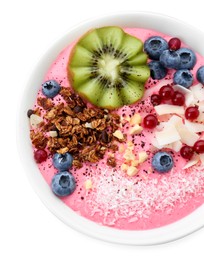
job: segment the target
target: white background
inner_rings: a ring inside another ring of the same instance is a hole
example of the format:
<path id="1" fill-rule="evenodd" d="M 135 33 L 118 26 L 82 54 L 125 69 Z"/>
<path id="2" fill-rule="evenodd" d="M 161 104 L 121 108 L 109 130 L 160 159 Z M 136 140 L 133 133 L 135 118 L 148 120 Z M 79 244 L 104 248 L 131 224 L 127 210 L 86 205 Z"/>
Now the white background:
<path id="1" fill-rule="evenodd" d="M 115 259 L 119 260 L 126 259 L 166 259 L 193 259 L 197 254 L 197 259 L 203 259 L 204 229 L 197 232 L 181 240 L 165 245 L 150 247 L 132 247 L 110 244 L 87 237 L 67 227 L 48 211 L 34 192 L 28 182 L 17 153 L 15 132 L 17 107 L 28 77 L 38 59 L 51 44 L 73 26 L 85 19 L 116 11 L 153 11 L 173 16 L 202 29 L 204 23 L 203 8 L 199 5 L 199 1 L 180 1 L 176 0 L 166 1 L 149 0 L 144 1 L 138 0 L 128 0 L 118 1 L 104 0 L 100 1 L 94 0 L 81 0 L 25 1 L 21 0 L 15 1 L 0 1 L 0 73 L 1 77 L 0 82 L 1 99 L 0 104 L 1 119 L 0 136 L 0 160 L 1 164 L 0 179 L 0 259 L 74 259 Z"/>

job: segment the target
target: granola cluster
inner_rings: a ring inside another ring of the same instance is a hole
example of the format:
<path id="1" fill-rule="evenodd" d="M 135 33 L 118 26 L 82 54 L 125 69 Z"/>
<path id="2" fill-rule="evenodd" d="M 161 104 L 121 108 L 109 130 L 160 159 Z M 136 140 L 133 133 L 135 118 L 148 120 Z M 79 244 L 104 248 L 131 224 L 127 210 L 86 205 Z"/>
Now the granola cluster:
<path id="1" fill-rule="evenodd" d="M 122 142 L 126 139 L 119 139 L 113 134 L 120 127 L 120 116 L 114 113 L 111 113 L 107 110 L 94 107 L 88 107 L 78 95 L 72 93 L 68 88 L 62 87 L 60 93 L 65 102 L 61 102 L 56 105 L 49 98 L 39 97 L 37 101 L 38 105 L 45 111 L 42 122 L 35 128 L 31 130 L 30 135 L 34 148 L 41 149 L 47 148 L 51 154 L 58 153 L 63 154 L 67 152 L 71 153 L 74 159 L 73 165 L 78 168 L 82 167 L 83 162 L 90 162 L 95 163 L 104 157 L 104 155 L 107 150 L 111 150 L 115 152 L 118 148 L 117 143 Z M 107 164 L 115 168 L 116 164 L 113 158 L 107 158 Z M 37 111 L 32 111 L 39 117 L 39 109 L 38 108 Z"/>

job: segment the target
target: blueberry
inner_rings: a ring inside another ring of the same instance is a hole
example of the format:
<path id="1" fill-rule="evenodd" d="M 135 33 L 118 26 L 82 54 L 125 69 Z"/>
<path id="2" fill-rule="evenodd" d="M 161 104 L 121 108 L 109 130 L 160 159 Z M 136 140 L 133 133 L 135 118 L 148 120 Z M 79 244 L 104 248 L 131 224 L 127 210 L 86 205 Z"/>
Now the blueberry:
<path id="1" fill-rule="evenodd" d="M 193 68 L 195 64 L 197 59 L 196 60 L 196 56 L 195 53 L 191 50 L 187 48 L 181 48 L 176 51 L 177 53 L 180 57 L 180 62 L 179 69 L 191 69 Z"/>
<path id="2" fill-rule="evenodd" d="M 159 61 L 151 61 L 148 65 L 150 69 L 150 74 L 152 78 L 153 79 L 157 79 L 159 80 L 165 77 L 167 73 L 167 69 L 164 67 L 163 66 Z"/>
<path id="3" fill-rule="evenodd" d="M 73 158 L 71 154 L 67 153 L 63 154 L 55 153 L 53 157 L 53 163 L 54 167 L 58 169 L 59 170 L 63 171 L 68 169 L 72 166 Z"/>
<path id="4" fill-rule="evenodd" d="M 178 69 L 180 64 L 180 57 L 177 52 L 168 50 L 164 50 L 160 56 L 160 61 L 162 65 L 166 68 L 173 69 Z"/>
<path id="5" fill-rule="evenodd" d="M 144 46 L 144 51 L 148 54 L 149 58 L 153 59 L 154 60 L 159 60 L 159 58 L 161 54 L 164 50 L 168 49 L 168 44 L 166 40 L 159 36 L 152 36 L 145 41 Z"/>
<path id="6" fill-rule="evenodd" d="M 55 175 L 53 176 L 52 181 L 51 187 L 53 192 L 54 193 L 58 196 L 65 196 L 69 195 L 74 192 L 74 191 L 76 187 L 76 183 L 75 179 L 72 174 L 66 171 L 62 171 L 64 172 L 59 172 Z"/>
<path id="7" fill-rule="evenodd" d="M 42 85 L 42 92 L 46 97 L 51 98 L 55 97 L 59 92 L 61 87 L 60 86 L 55 80 L 49 80 L 45 82 Z"/>
<path id="8" fill-rule="evenodd" d="M 197 79 L 200 83 L 204 84 L 204 66 L 201 66 L 197 71 L 196 75 Z"/>
<path id="9" fill-rule="evenodd" d="M 174 84 L 180 85 L 186 88 L 188 88 L 192 85 L 193 81 L 193 77 L 192 73 L 189 70 L 185 69 L 181 69 L 183 70 L 179 70 L 174 73 L 173 80 Z"/>
<path id="10" fill-rule="evenodd" d="M 174 165 L 172 156 L 169 153 L 165 152 L 160 152 L 162 151 L 158 152 L 153 156 L 152 161 L 152 167 L 157 171 L 160 173 L 165 173 L 171 170 L 173 166 Z"/>

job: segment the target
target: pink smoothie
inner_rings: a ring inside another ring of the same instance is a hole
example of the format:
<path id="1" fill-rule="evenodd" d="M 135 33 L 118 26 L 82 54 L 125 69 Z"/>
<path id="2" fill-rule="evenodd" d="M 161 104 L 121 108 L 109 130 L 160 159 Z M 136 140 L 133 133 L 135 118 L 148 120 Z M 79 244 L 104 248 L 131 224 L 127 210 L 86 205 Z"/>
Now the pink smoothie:
<path id="1" fill-rule="evenodd" d="M 149 159 L 139 166 L 139 171 L 137 175 L 133 177 L 128 176 L 120 169 L 124 159 L 119 152 L 116 152 L 117 166 L 114 168 L 107 166 L 106 162 L 107 156 L 97 163 L 85 163 L 81 169 L 70 169 L 77 182 L 77 187 L 73 194 L 64 198 L 60 198 L 64 203 L 78 214 L 95 222 L 104 225 L 119 229 L 134 230 L 142 230 L 160 227 L 176 221 L 184 217 L 189 214 L 204 203 L 204 167 L 200 163 L 186 170 L 181 170 L 186 162 L 179 153 L 173 152 L 173 156 L 175 165 L 169 173 L 161 174 L 153 171 L 151 167 L 151 159 L 154 152 L 151 145 L 152 131 L 144 129 L 142 134 L 130 136 L 128 133 L 130 127 L 126 124 L 121 127 L 121 131 L 127 135 L 127 141 L 132 141 L 134 144 L 134 153 L 137 154 L 141 151 L 146 151 Z M 149 79 L 146 85 L 146 92 L 142 101 L 133 105 L 123 107 L 117 110 L 117 113 L 122 116 L 131 116 L 136 113 L 143 115 L 154 112 L 154 108 L 150 101 L 150 95 L 163 85 L 168 83 L 172 83 L 172 71 L 161 81 Z M 69 88 L 70 86 L 67 76 L 67 65 L 70 53 L 74 44 L 73 43 L 62 51 L 53 63 L 45 76 L 44 80 L 53 79 L 59 82 L 61 85 Z M 156 35 L 163 36 L 167 41 L 172 37 L 151 30 L 136 28 L 125 28 L 126 32 L 144 41 L 151 36 Z M 47 161 L 38 165 L 41 173 L 45 180 L 50 186 L 52 177 L 58 171 L 53 167 L 51 157 Z M 192 72 L 195 73 L 200 66 L 204 64 L 204 58 L 197 53 L 197 63 Z M 86 180 L 91 180 L 92 184 L 92 189 L 86 190 L 84 184 Z M 62 101 L 62 97 L 57 96 L 53 99 L 56 104 Z M 38 96 L 42 96 L 40 90 Z M 35 103 L 35 108 L 39 106 Z M 196 80 L 193 84 L 197 84 Z"/>

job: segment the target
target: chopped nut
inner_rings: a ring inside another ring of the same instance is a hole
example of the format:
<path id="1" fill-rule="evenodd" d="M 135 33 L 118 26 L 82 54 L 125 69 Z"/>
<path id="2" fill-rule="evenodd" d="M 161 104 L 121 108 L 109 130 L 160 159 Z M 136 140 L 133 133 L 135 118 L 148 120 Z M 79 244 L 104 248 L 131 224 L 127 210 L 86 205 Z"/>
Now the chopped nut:
<path id="1" fill-rule="evenodd" d="M 49 131 L 49 135 L 52 137 L 57 137 L 58 136 L 57 131 Z"/>
<path id="2" fill-rule="evenodd" d="M 127 175 L 131 177 L 135 176 L 138 172 L 138 169 L 137 168 L 133 166 L 129 166 L 127 170 Z"/>
<path id="3" fill-rule="evenodd" d="M 122 144 L 119 145 L 119 151 L 118 149 L 119 153 L 123 153 L 125 150 L 125 146 Z"/>
<path id="4" fill-rule="evenodd" d="M 139 163 L 142 163 L 146 161 L 148 157 L 148 154 L 144 151 L 141 152 L 140 151 L 138 155 L 139 159 Z"/>
<path id="5" fill-rule="evenodd" d="M 124 135 L 123 134 L 120 130 L 116 130 L 113 134 L 113 136 L 114 136 L 119 139 L 121 140 L 124 139 Z"/>
<path id="6" fill-rule="evenodd" d="M 137 113 L 135 114 L 131 117 L 130 122 L 129 122 L 131 126 L 132 126 L 136 125 L 141 124 L 142 120 L 141 116 L 139 116 L 141 115 Z"/>
<path id="7" fill-rule="evenodd" d="M 121 166 L 121 170 L 125 172 L 126 172 L 129 166 L 127 164 L 123 163 Z"/>
<path id="8" fill-rule="evenodd" d="M 141 126 L 137 125 L 133 126 L 135 127 L 130 128 L 129 133 L 130 135 L 139 134 L 142 132 L 143 128 Z"/>
<path id="9" fill-rule="evenodd" d="M 85 189 L 87 190 L 92 189 L 92 181 L 89 179 L 85 181 L 84 186 L 85 184 Z"/>
<path id="10" fill-rule="evenodd" d="M 133 160 L 135 161 L 131 161 L 131 166 L 138 166 L 139 165 L 139 161 L 137 160 Z"/>
<path id="11" fill-rule="evenodd" d="M 30 117 L 30 124 L 32 128 L 37 128 L 40 123 L 43 122 L 43 119 L 39 116 L 35 114 L 32 114 Z"/>
<path id="12" fill-rule="evenodd" d="M 136 159 L 135 155 L 131 152 L 133 151 L 131 151 L 127 149 L 126 148 L 125 154 L 124 152 L 123 158 L 127 160 L 128 161 L 132 161 Z"/>
<path id="13" fill-rule="evenodd" d="M 87 128 L 89 128 L 93 129 L 92 124 L 87 122 L 83 125 Z"/>

